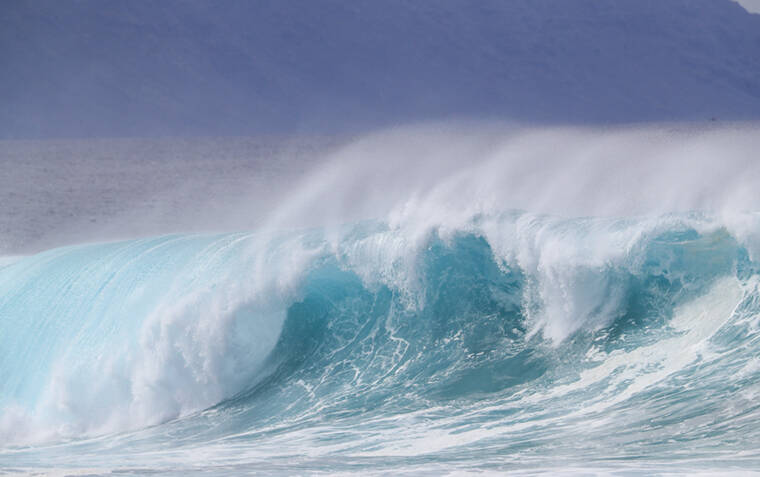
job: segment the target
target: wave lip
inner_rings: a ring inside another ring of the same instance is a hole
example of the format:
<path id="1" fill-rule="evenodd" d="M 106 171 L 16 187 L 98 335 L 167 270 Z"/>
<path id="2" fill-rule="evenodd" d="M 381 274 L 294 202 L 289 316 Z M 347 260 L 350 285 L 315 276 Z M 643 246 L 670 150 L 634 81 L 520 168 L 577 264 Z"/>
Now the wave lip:
<path id="1" fill-rule="evenodd" d="M 143 427 L 203 409 L 249 385 L 278 339 L 291 286 L 280 274 L 276 279 L 252 281 L 252 273 L 257 267 L 282 266 L 275 251 L 262 260 L 248 253 L 252 237 L 243 233 L 211 237 L 172 236 L 118 243 L 70 247 L 23 258 L 0 270 L 3 298 L 0 304 L 4 342 L 0 357 L 4 377 L 0 404 L 14 411 L 4 413 L 3 437 L 8 441 L 82 436 Z"/>

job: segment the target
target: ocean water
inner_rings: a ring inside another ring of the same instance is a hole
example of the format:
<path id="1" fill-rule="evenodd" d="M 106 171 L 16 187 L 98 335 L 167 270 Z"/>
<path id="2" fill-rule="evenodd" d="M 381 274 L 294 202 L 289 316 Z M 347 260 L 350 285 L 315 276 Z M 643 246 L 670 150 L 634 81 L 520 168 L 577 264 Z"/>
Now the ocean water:
<path id="1" fill-rule="evenodd" d="M 752 211 L 754 169 L 749 164 L 755 133 L 686 134 L 644 147 L 652 161 L 631 162 L 625 154 L 641 154 L 643 146 L 630 147 L 642 133 L 592 134 L 551 131 L 486 141 L 479 136 L 419 143 L 420 130 L 382 136 L 347 147 L 303 182 L 253 231 L 163 234 L 114 241 L 73 244 L 26 255 L 9 254 L 0 261 L 0 469 L 5 473 L 218 475 L 515 473 L 648 475 L 652 474 L 749 473 L 760 467 L 760 302 L 758 215 Z M 711 148 L 723 150 L 725 163 L 711 170 Z M 580 209 L 599 204 L 590 214 L 554 210 L 564 205 Z M 705 205 L 714 206 L 667 212 L 651 208 L 680 209 L 683 204 Z M 512 207 L 528 193 L 534 208 Z M 733 181 L 732 194 L 713 193 Z M 368 159 L 367 149 L 388 160 Z M 422 158 L 406 164 L 404 153 Z M 547 163 L 558 152 L 566 159 Z"/>

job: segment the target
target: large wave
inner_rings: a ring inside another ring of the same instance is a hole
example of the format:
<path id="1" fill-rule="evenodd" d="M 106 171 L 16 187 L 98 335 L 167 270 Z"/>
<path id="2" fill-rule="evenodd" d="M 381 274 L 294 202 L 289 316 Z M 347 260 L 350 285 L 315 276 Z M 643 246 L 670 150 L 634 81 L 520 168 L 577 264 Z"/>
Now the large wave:
<path id="1" fill-rule="evenodd" d="M 697 187 L 714 169 L 678 169 L 679 165 L 712 163 L 672 151 L 696 151 L 733 143 L 735 170 L 754 178 L 737 143 L 755 144 L 753 135 L 724 132 L 695 136 L 694 143 L 660 146 L 635 178 L 608 167 L 628 164 L 610 153 L 642 136 L 627 132 L 601 136 L 555 131 L 516 136 L 501 144 L 471 135 L 446 148 L 382 135 L 351 146 L 292 193 L 258 232 L 167 236 L 60 248 L 0 263 L 0 441 L 19 465 L 32 465 L 39 456 L 30 444 L 70 442 L 96 468 L 105 456 L 141 453 L 153 465 L 185 466 L 199 452 L 206 463 L 267 461 L 269 471 L 282 470 L 276 460 L 301 456 L 303 469 L 352 470 L 337 455 L 370 462 L 380 470 L 390 456 L 411 467 L 445 461 L 463 467 L 545 464 L 547 456 L 578 465 L 603 456 L 673 459 L 688 445 L 690 460 L 722 457 L 754 462 L 760 409 L 755 403 L 760 375 L 758 344 L 757 215 L 735 205 L 754 197 L 742 178 L 726 195 L 704 193 L 732 176 L 725 172 L 706 187 Z M 369 147 L 391 158 L 365 163 L 346 160 Z M 667 209 L 711 203 L 703 212 L 658 213 L 667 197 Z M 592 205 L 595 215 L 547 213 L 550 208 L 584 208 Z M 50 465 L 61 465 L 67 453 L 54 446 L 45 450 Z M 670 170 L 669 180 L 638 181 L 642 176 Z M 472 157 L 474 149 L 482 152 L 467 168 L 451 158 Z M 510 207 L 521 197 L 539 212 Z M 406 154 L 429 158 L 402 168 Z M 638 207 L 651 208 L 645 213 L 611 214 Z M 529 164 L 513 158 L 532 150 Z M 156 458 L 155 449 L 174 449 Z"/>

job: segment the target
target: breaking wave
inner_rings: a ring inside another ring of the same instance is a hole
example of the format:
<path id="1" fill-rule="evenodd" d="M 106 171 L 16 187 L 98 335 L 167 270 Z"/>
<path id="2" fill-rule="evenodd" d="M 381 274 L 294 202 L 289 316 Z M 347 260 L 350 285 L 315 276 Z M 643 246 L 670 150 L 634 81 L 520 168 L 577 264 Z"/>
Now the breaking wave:
<path id="1" fill-rule="evenodd" d="M 493 200 L 496 180 L 479 173 L 487 194 L 468 195 L 471 178 L 456 170 L 451 181 L 412 195 L 382 218 L 315 227 L 287 228 L 283 210 L 304 208 L 285 204 L 268 227 L 256 232 L 166 236 L 59 248 L 30 256 L 7 259 L 0 265 L 0 459 L 19 467 L 39 465 L 40 451 L 51 466 L 61 465 L 75 448 L 87 468 L 133 459 L 160 470 L 181 472 L 197 465 L 251 466 L 268 473 L 290 470 L 356 471 L 355 462 L 368 463 L 377 473 L 392 468 L 540 468 L 549 457 L 569 467 L 589 465 L 602 455 L 635 462 L 686 462 L 698 470 L 702 461 L 740 466 L 756 461 L 760 425 L 760 299 L 756 250 L 758 216 L 753 213 L 680 212 L 581 217 L 513 209 Z M 309 187 L 294 203 L 309 202 Z"/>

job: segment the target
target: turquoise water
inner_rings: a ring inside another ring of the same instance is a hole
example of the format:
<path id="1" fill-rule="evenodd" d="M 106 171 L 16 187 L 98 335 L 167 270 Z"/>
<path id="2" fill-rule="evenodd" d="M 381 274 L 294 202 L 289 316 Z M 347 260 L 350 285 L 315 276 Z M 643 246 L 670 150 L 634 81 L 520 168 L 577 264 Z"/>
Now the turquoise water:
<path id="1" fill-rule="evenodd" d="M 747 471 L 760 467 L 760 298 L 757 269 L 749 236 L 706 214 L 613 218 L 563 218 L 516 211 L 474 215 L 454 227 L 416 227 L 379 220 L 326 229 L 208 235 L 179 235 L 60 248 L 0 262 L 0 470 L 25 472 L 165 474 L 422 473 L 433 475 L 474 471 L 629 473 Z"/>

